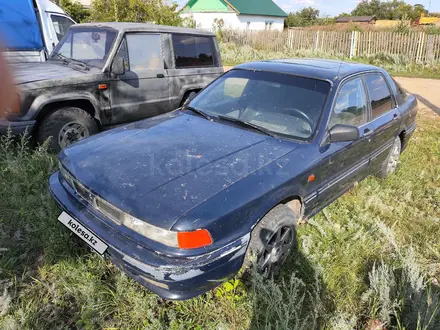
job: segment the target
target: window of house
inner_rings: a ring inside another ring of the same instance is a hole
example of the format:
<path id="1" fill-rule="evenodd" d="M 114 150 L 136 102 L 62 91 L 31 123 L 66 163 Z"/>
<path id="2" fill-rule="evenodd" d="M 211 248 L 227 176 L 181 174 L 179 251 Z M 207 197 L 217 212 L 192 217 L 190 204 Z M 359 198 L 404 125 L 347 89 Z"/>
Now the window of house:
<path id="1" fill-rule="evenodd" d="M 246 26 L 246 30 L 247 28 L 249 31 L 250 28 L 250 24 L 252 23 L 248 21 Z"/>
<path id="2" fill-rule="evenodd" d="M 161 36 L 158 34 L 128 34 L 126 37 L 130 67 L 130 71 L 135 72 L 139 70 L 157 70 L 164 69 L 164 63 L 161 44 Z"/>
<path id="3" fill-rule="evenodd" d="M 393 103 L 390 91 L 384 77 L 380 74 L 370 74 L 366 76 L 366 82 L 371 102 L 372 115 L 373 119 L 377 118 L 389 111 L 393 108 Z"/>
<path id="4" fill-rule="evenodd" d="M 267 30 L 271 30 L 273 23 L 273 21 L 266 21 L 265 24 L 265 29 Z"/>
<path id="5" fill-rule="evenodd" d="M 214 66 L 214 47 L 213 42 L 211 37 L 202 37 L 187 35 L 173 35 L 173 46 L 174 50 L 175 62 L 177 68 L 192 67 L 199 67 Z"/>
<path id="6" fill-rule="evenodd" d="M 337 124 L 342 124 L 354 126 L 359 126 L 367 122 L 367 106 L 365 92 L 361 78 L 356 78 L 346 83 L 340 90 L 337 97 L 336 102 L 330 121 L 329 128 L 331 128 Z"/>

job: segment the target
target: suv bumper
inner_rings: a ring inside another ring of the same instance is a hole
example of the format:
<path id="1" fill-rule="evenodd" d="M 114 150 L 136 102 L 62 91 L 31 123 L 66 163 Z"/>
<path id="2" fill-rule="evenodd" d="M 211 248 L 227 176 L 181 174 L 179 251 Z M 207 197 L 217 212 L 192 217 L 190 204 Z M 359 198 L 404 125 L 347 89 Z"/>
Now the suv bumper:
<path id="1" fill-rule="evenodd" d="M 29 134 L 32 132 L 36 122 L 35 120 L 29 121 L 10 121 L 4 118 L 3 118 L 1 119 L 0 120 L 0 134 L 5 135 L 7 134 L 9 129 L 11 131 L 12 135 L 16 136 L 17 135 L 23 134 L 27 131 Z"/>
<path id="2" fill-rule="evenodd" d="M 214 251 L 205 254 L 192 257 L 174 257 L 155 252 L 134 241 L 108 225 L 101 215 L 90 209 L 77 198 L 73 190 L 59 176 L 59 171 L 50 176 L 49 184 L 52 195 L 65 211 L 108 245 L 105 255 L 117 266 L 133 279 L 153 292 L 164 298 L 172 300 L 183 300 L 192 298 L 212 289 L 234 276 L 241 268 L 250 237 L 249 234 Z"/>

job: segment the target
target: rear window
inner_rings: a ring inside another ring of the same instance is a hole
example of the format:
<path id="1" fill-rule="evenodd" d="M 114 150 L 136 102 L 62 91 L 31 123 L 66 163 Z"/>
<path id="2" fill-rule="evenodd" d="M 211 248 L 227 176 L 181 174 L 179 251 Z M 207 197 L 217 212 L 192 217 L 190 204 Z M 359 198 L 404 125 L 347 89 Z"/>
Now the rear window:
<path id="1" fill-rule="evenodd" d="M 208 67 L 216 65 L 214 55 L 215 54 L 213 41 L 211 37 L 205 37 L 186 35 L 172 35 L 176 68 L 199 67 Z"/>

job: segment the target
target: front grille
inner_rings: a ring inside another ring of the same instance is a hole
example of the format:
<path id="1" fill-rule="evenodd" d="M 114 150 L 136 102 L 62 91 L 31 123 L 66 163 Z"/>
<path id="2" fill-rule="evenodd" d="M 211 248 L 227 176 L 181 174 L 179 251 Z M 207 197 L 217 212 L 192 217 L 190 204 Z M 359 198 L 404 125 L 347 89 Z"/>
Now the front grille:
<path id="1" fill-rule="evenodd" d="M 95 206 L 97 210 L 98 210 L 105 215 L 111 220 L 119 225 L 122 223 L 123 213 L 119 210 L 107 202 L 96 196 L 95 201 Z"/>

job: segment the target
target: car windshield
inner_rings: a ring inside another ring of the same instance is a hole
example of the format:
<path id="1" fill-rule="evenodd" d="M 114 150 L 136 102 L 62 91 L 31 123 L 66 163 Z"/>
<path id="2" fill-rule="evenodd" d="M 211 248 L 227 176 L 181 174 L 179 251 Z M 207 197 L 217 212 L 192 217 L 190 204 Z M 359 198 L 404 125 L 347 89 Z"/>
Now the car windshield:
<path id="1" fill-rule="evenodd" d="M 76 28 L 74 29 L 70 29 L 68 33 L 60 42 L 54 50 L 51 56 L 51 60 L 56 60 L 81 62 L 87 65 L 102 69 L 115 40 L 117 33 L 112 30 L 93 28 Z"/>
<path id="2" fill-rule="evenodd" d="M 189 109 L 196 109 L 214 118 L 226 119 L 231 122 L 247 124 L 248 127 L 256 126 L 274 134 L 302 140 L 307 140 L 314 134 L 331 86 L 329 82 L 287 74 L 268 72 L 241 70 L 231 70 L 214 82 L 198 95 L 188 104 Z"/>

